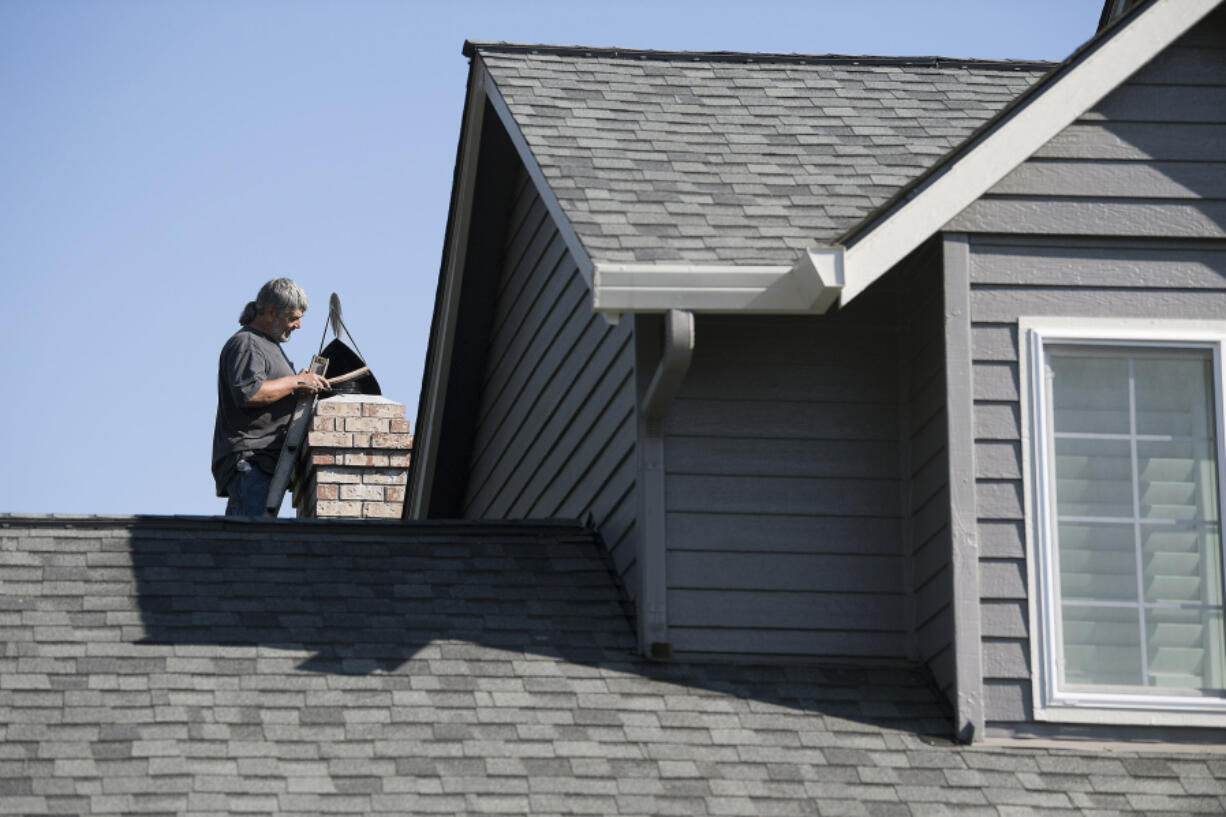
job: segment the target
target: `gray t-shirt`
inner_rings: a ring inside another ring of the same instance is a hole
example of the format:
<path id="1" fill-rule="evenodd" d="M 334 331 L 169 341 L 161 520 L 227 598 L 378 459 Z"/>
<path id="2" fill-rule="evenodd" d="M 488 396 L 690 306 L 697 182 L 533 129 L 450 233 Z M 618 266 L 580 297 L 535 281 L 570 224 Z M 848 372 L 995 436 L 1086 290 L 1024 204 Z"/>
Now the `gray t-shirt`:
<path id="1" fill-rule="evenodd" d="M 236 471 L 237 462 L 243 457 L 270 474 L 274 471 L 296 401 L 293 393 L 272 404 L 258 407 L 243 407 L 255 395 L 264 381 L 294 374 L 296 370 L 277 341 L 253 327 L 244 326 L 227 341 L 220 354 L 218 380 L 218 403 L 213 444 L 212 468 L 218 497 L 226 496 L 226 487 Z"/>

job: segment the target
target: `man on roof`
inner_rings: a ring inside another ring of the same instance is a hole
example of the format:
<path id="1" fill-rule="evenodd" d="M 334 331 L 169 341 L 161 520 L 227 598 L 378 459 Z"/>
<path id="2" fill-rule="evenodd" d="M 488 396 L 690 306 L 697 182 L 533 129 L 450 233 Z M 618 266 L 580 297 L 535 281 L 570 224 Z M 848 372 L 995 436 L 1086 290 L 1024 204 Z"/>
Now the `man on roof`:
<path id="1" fill-rule="evenodd" d="M 294 281 L 280 277 L 265 283 L 254 300 L 246 305 L 239 319 L 241 327 L 224 345 L 220 355 L 218 378 L 218 402 L 213 444 L 212 467 L 218 497 L 227 497 L 226 515 L 263 516 L 269 487 L 296 402 L 295 393 L 316 393 L 329 387 L 327 380 L 304 369 L 297 373 L 281 346 L 300 325 L 307 306 L 307 295 Z"/>

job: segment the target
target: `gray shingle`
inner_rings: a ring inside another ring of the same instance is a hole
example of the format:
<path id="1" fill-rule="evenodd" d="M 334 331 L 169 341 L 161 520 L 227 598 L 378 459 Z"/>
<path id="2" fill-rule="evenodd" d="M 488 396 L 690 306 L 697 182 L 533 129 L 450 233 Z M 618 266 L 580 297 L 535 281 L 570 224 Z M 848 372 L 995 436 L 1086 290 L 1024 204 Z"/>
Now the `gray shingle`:
<path id="1" fill-rule="evenodd" d="M 50 608 L 34 587 L 29 608 L 14 605 L 14 585 L 0 582 L 0 609 L 29 610 L 4 625 L 27 650 L 0 656 L 0 797 L 5 809 L 42 813 L 458 813 L 481 810 L 548 813 L 858 814 L 862 815 L 1214 813 L 1226 789 L 1226 762 L 1197 755 L 956 746 L 940 739 L 951 727 L 924 679 L 909 669 L 653 664 L 635 658 L 633 629 L 597 544 L 582 530 L 562 525 L 446 526 L 273 524 L 237 535 L 218 520 L 147 520 L 142 524 L 59 519 L 25 523 L 1 517 L 7 536 L 0 567 L 64 565 L 59 543 L 86 560 L 125 541 L 124 567 L 77 579 L 79 598 L 58 595 Z M 123 602 L 118 620 L 74 612 L 93 599 L 94 588 Z M 259 627 L 200 624 L 257 615 Z M 47 579 L 56 594 L 67 591 L 59 579 Z M 474 605 L 490 611 L 486 620 L 471 615 Z M 61 525 L 65 535 L 39 536 Z"/>
<path id="2" fill-rule="evenodd" d="M 1040 64 L 857 58 L 649 53 L 484 44 L 476 46 L 584 246 L 595 261 L 680 260 L 690 262 L 791 263 L 804 244 L 833 241 L 967 137 L 1050 68 Z M 663 186 L 679 195 L 751 194 L 755 204 L 777 205 L 787 229 L 762 230 L 762 216 L 742 207 L 723 214 L 721 220 L 676 222 L 659 194 Z M 815 205 L 801 210 L 788 199 L 808 194 Z M 617 244 L 601 240 L 611 226 L 619 227 Z M 841 166 L 816 161 L 829 156 L 848 158 Z M 614 188 L 633 196 L 608 198 Z M 581 168 L 582 184 L 569 183 Z"/>

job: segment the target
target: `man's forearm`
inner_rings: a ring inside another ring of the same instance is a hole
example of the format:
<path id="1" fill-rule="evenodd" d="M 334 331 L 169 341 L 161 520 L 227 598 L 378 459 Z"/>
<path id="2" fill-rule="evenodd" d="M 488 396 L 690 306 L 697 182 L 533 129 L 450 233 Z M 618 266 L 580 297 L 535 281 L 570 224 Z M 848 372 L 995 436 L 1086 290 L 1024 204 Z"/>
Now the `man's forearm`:
<path id="1" fill-rule="evenodd" d="M 293 392 L 297 386 L 298 375 L 291 375 L 262 382 L 258 391 L 244 405 L 248 407 L 254 407 L 272 404 L 280 400 Z"/>
<path id="2" fill-rule="evenodd" d="M 258 391 L 243 406 L 248 407 L 256 407 L 272 404 L 299 390 L 313 393 L 327 388 L 327 381 L 321 377 L 305 372 L 294 375 L 290 375 L 262 382 Z"/>

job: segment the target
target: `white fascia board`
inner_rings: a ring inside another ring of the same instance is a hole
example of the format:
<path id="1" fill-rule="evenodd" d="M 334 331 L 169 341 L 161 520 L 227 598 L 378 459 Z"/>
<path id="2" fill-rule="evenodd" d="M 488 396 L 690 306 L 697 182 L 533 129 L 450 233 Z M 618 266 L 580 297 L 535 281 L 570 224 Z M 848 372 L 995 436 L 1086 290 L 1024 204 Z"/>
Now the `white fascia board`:
<path id="1" fill-rule="evenodd" d="M 907 203 L 848 246 L 846 253 L 846 284 L 840 298 L 845 305 L 1014 169 L 1212 11 L 1223 0 L 1160 0 L 1114 34 L 977 143 L 943 173 L 919 189 Z"/>
<path id="2" fill-rule="evenodd" d="M 674 309 L 695 312 L 743 312 L 777 314 L 822 312 L 837 300 L 842 281 L 841 250 L 807 252 L 795 266 L 749 265 L 698 265 L 655 263 L 596 263 L 593 272 L 594 310 L 607 316 L 628 312 L 663 312 Z"/>
<path id="3" fill-rule="evenodd" d="M 518 124 L 479 55 L 475 57 L 480 67 L 485 95 L 499 118 L 536 188 L 545 206 L 576 263 L 582 276 L 590 288 L 593 283 L 593 263 L 545 176 Z"/>
<path id="4" fill-rule="evenodd" d="M 420 399 L 424 402 L 424 425 L 414 437 L 412 484 L 408 486 L 405 517 L 412 519 L 425 519 L 428 512 L 437 456 L 438 440 L 446 398 L 467 246 L 466 239 L 470 225 L 481 135 L 484 122 L 485 98 L 483 71 L 474 65 L 470 75 L 463 130 L 464 140 L 459 150 L 460 169 L 457 183 L 455 219 L 447 239 L 448 254 L 443 263 L 440 302 L 436 317 L 435 336 L 431 359 L 427 361 L 430 378 Z"/>

